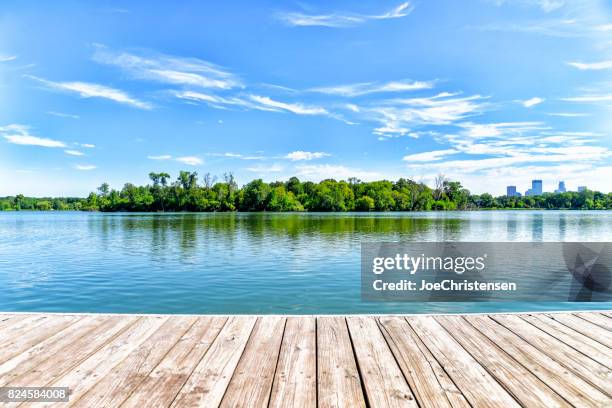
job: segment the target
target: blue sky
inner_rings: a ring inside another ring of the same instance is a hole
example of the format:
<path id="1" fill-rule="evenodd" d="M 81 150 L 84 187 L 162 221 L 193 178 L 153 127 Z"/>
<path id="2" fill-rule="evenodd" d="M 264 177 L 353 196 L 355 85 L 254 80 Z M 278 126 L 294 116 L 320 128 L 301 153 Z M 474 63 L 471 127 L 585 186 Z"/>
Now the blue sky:
<path id="1" fill-rule="evenodd" d="M 150 2 L 4 1 L 0 10 L 0 195 L 22 193 L 32 195 L 84 195 L 105 181 L 119 189 L 125 182 L 146 183 L 148 171 L 166 171 L 175 176 L 181 169 L 219 175 L 232 170 L 241 184 L 256 178 L 281 180 L 295 175 L 305 180 L 356 177 L 366 180 L 408 177 L 430 183 L 438 172 L 463 182 L 471 191 L 503 194 L 508 183 L 526 191 L 532 178 L 542 178 L 548 192 L 562 179 L 570 190 L 580 185 L 612 192 L 612 5 L 603 1 L 525 0 L 423 1 L 406 2 L 241 1 L 227 2 Z"/>

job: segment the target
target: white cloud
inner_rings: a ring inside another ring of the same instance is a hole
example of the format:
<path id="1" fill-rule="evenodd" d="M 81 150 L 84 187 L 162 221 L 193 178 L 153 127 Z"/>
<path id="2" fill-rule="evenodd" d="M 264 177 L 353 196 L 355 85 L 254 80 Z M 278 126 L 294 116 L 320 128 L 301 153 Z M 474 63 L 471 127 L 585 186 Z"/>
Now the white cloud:
<path id="1" fill-rule="evenodd" d="M 84 153 L 77 150 L 64 150 L 64 153 L 69 155 L 76 156 L 84 156 Z"/>
<path id="2" fill-rule="evenodd" d="M 440 160 L 445 157 L 449 155 L 455 154 L 460 152 L 454 149 L 446 149 L 444 150 L 440 150 L 418 153 L 404 156 L 402 160 L 410 162 L 428 162 Z"/>
<path id="3" fill-rule="evenodd" d="M 414 9 L 409 2 L 405 2 L 390 10 L 381 14 L 375 15 L 371 15 L 352 13 L 343 13 L 337 12 L 326 14 L 309 14 L 298 12 L 285 12 L 277 13 L 277 18 L 290 26 L 316 26 L 340 28 L 350 27 L 365 23 L 370 20 L 381 20 L 401 18 L 410 14 Z"/>
<path id="4" fill-rule="evenodd" d="M 299 151 L 296 151 L 288 153 L 288 154 L 284 157 L 293 161 L 306 161 L 315 159 L 319 159 L 325 157 L 330 156 L 330 154 L 322 152 L 315 152 Z"/>
<path id="5" fill-rule="evenodd" d="M 539 7 L 543 11 L 548 13 L 558 9 L 566 5 L 565 0 L 492 0 L 493 3 L 499 6 L 507 4 L 513 4 L 529 6 L 534 7 Z"/>
<path id="6" fill-rule="evenodd" d="M 87 171 L 93 170 L 97 168 L 97 166 L 93 165 L 83 165 L 80 164 L 75 166 L 76 170 Z"/>
<path id="7" fill-rule="evenodd" d="M 464 136 L 475 139 L 496 137 L 512 135 L 522 135 L 526 133 L 549 129 L 540 122 L 511 122 L 489 123 L 481 123 L 465 122 L 457 125 L 463 129 L 464 129 L 461 134 Z"/>
<path id="8" fill-rule="evenodd" d="M 171 84 L 197 87 L 202 88 L 211 88 L 225 90 L 242 86 L 238 77 L 223 68 L 209 62 L 195 58 L 187 58 L 171 56 L 150 52 L 145 55 L 125 52 L 119 52 L 113 51 L 104 46 L 97 44 L 93 59 L 99 63 L 117 66 L 131 74 L 135 78 Z"/>
<path id="9" fill-rule="evenodd" d="M 371 82 L 351 84 L 337 86 L 314 88 L 311 91 L 333 95 L 338 95 L 348 97 L 352 97 L 375 93 L 412 91 L 419 90 L 430 89 L 434 86 L 432 81 L 421 81 L 402 80 L 383 83 L 371 83 Z"/>
<path id="10" fill-rule="evenodd" d="M 527 100 L 521 101 L 522 105 L 527 108 L 530 108 L 536 105 L 543 103 L 546 100 L 543 98 L 538 97 L 534 97 Z"/>
<path id="11" fill-rule="evenodd" d="M 25 75 L 25 77 L 35 80 L 52 89 L 63 91 L 76 93 L 83 98 L 99 98 L 108 99 L 122 104 L 126 104 L 141 109 L 150 109 L 153 107 L 148 102 L 144 102 L 131 97 L 126 92 L 113 88 L 97 84 L 84 82 L 57 82 L 51 81 L 30 75 Z"/>
<path id="12" fill-rule="evenodd" d="M 612 94 L 592 94 L 590 95 L 584 95 L 573 97 L 562 98 L 563 101 L 572 102 L 587 103 L 612 102 Z"/>
<path id="13" fill-rule="evenodd" d="M 328 115 L 329 113 L 325 108 L 317 106 L 312 106 L 304 105 L 297 103 L 286 103 L 274 100 L 266 96 L 250 95 L 250 99 L 254 101 L 260 105 L 271 109 L 278 110 L 283 110 L 291 112 L 295 114 L 302 115 Z"/>
<path id="14" fill-rule="evenodd" d="M 168 160 L 172 159 L 172 156 L 170 155 L 151 155 L 146 157 L 149 159 L 152 160 Z"/>
<path id="15" fill-rule="evenodd" d="M 321 164 L 315 165 L 299 165 L 295 167 L 297 176 L 304 179 L 312 181 L 318 181 L 331 178 L 338 180 L 345 180 L 351 177 L 356 177 L 362 180 L 367 181 L 378 180 L 384 178 L 382 174 L 378 172 L 362 170 L 362 169 L 348 167 L 343 165 Z"/>
<path id="16" fill-rule="evenodd" d="M 95 148 L 95 146 L 96 145 L 87 143 L 83 143 L 79 145 L 82 147 L 87 148 Z"/>
<path id="17" fill-rule="evenodd" d="M 207 153 L 208 156 L 219 157 L 223 157 L 232 159 L 251 160 L 262 160 L 267 158 L 264 156 L 245 155 L 238 153 L 227 152 L 225 153 Z"/>
<path id="18" fill-rule="evenodd" d="M 268 173 L 276 173 L 284 171 L 284 167 L 278 164 L 273 164 L 271 165 L 260 165 L 253 167 L 249 167 L 245 169 L 250 172 L 259 173 L 260 175 L 264 175 Z"/>
<path id="19" fill-rule="evenodd" d="M 600 62 L 589 63 L 577 62 L 567 62 L 567 64 L 580 70 L 597 70 L 612 69 L 612 61 L 602 61 Z"/>
<path id="20" fill-rule="evenodd" d="M 36 136 L 29 134 L 29 127 L 24 125 L 14 124 L 4 126 L 0 126 L 0 133 L 9 143 L 21 145 L 25 145 L 38 146 L 52 148 L 59 148 L 66 147 L 65 143 L 61 141 Z"/>
<path id="21" fill-rule="evenodd" d="M 267 96 L 251 95 L 244 95 L 225 97 L 192 91 L 181 91 L 173 93 L 176 97 L 192 101 L 205 103 L 210 106 L 219 109 L 226 109 L 229 107 L 234 107 L 251 110 L 258 110 L 272 112 L 290 112 L 299 115 L 322 115 L 346 122 L 343 118 L 338 115 L 329 112 L 324 107 L 311 105 L 306 105 L 299 103 L 290 103 L 274 100 Z"/>
<path id="22" fill-rule="evenodd" d="M 12 61 L 18 58 L 14 55 L 6 55 L 0 54 L 0 62 L 7 62 Z"/>
<path id="23" fill-rule="evenodd" d="M 546 113 L 551 116 L 564 117 L 583 117 L 590 116 L 590 114 L 588 113 L 584 113 L 566 112 L 559 112 L 555 113 Z"/>
<path id="24" fill-rule="evenodd" d="M 47 111 L 46 114 L 59 117 L 66 118 L 74 119 L 78 119 L 81 118 L 77 115 L 70 114 L 58 112 L 51 111 Z"/>
<path id="25" fill-rule="evenodd" d="M 381 125 L 372 131 L 382 139 L 390 137 L 403 136 L 410 133 L 411 128 L 416 126 L 439 125 L 450 125 L 468 117 L 477 114 L 485 106 L 479 101 L 485 98 L 479 95 L 475 95 L 464 97 L 458 97 L 453 93 L 443 92 L 433 96 L 416 98 L 398 98 L 379 101 L 372 105 L 359 106 L 356 113 L 363 119 L 377 122 Z"/>
<path id="26" fill-rule="evenodd" d="M 181 157 L 177 157 L 175 160 L 182 163 L 192 166 L 202 165 L 204 163 L 203 160 L 198 157 L 192 156 L 185 156 Z"/>

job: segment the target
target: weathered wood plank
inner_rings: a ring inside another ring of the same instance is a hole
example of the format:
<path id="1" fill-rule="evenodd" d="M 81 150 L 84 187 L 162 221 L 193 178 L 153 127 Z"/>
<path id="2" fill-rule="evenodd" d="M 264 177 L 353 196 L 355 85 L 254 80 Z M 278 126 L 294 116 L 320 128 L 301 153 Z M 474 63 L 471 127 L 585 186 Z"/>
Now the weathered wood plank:
<path id="1" fill-rule="evenodd" d="M 17 315 L 6 315 L 2 314 L 1 316 L 0 314 L 0 329 L 3 333 L 9 327 L 18 323 L 28 318 L 32 317 L 32 315 L 23 314 Z"/>
<path id="2" fill-rule="evenodd" d="M 98 380 L 106 375 L 141 343 L 151 336 L 169 317 L 152 316 L 141 318 L 128 328 L 78 365 L 71 368 L 67 373 L 48 384 L 49 386 L 64 387 L 69 387 L 71 391 L 71 400 L 75 401 L 96 384 Z M 65 407 L 66 403 L 32 403 L 25 406 L 42 407 Z"/>
<path id="3" fill-rule="evenodd" d="M 13 324 L 7 325 L 0 333 L 0 350 L 3 345 L 18 336 L 22 336 L 23 334 L 49 321 L 49 317 L 44 315 L 30 315 L 25 318 L 19 320 Z"/>
<path id="4" fill-rule="evenodd" d="M 249 338 L 257 319 L 253 317 L 234 316 L 230 318 L 177 396 L 171 407 L 214 407 L 219 405 Z"/>
<path id="5" fill-rule="evenodd" d="M 367 399 L 371 407 L 418 407 L 413 395 L 382 334 L 375 319 L 368 316 L 360 316 L 358 317 L 348 317 L 347 322 L 355 353 L 361 378 L 365 389 Z"/>
<path id="6" fill-rule="evenodd" d="M 521 315 L 522 318 L 568 345 L 587 356 L 609 368 L 612 368 L 612 350 L 598 342 L 544 315 L 537 314 L 531 315 Z"/>
<path id="7" fill-rule="evenodd" d="M 289 317 L 286 323 L 285 329 L 269 404 L 269 408 L 315 408 L 317 404 L 316 391 L 316 319 L 312 317 Z"/>
<path id="8" fill-rule="evenodd" d="M 76 400 L 71 398 L 70 406 L 86 408 L 99 408 L 120 406 L 134 391 L 139 384 L 149 375 L 167 353 L 185 334 L 196 321 L 197 317 L 172 316 L 150 337 L 120 363 L 116 366 L 82 397 Z"/>
<path id="9" fill-rule="evenodd" d="M 365 400 L 358 371 L 353 352 L 345 318 L 341 317 L 319 317 L 317 321 L 317 350 L 318 406 L 322 408 L 365 407 Z"/>
<path id="10" fill-rule="evenodd" d="M 44 317 L 40 320 L 30 321 L 34 323 L 28 330 L 23 333 L 18 332 L 14 332 L 13 328 L 20 328 L 23 322 L 27 324 L 28 319 L 20 322 L 15 327 L 10 327 L 7 331 L 11 333 L 6 341 L 0 345 L 0 363 L 3 363 L 17 355 L 25 351 L 48 338 L 60 332 L 75 322 L 81 319 L 81 317 L 71 316 L 53 316 L 51 317 Z"/>
<path id="11" fill-rule="evenodd" d="M 226 317 L 199 317 L 195 323 L 167 354 L 159 364 L 144 380 L 135 391 L 121 406 L 126 408 L 133 407 L 168 407 L 175 398 L 191 374 L 220 332 L 227 321 Z"/>
<path id="12" fill-rule="evenodd" d="M 464 348 L 432 317 L 426 316 L 422 317 L 410 317 L 406 319 L 413 329 L 461 390 L 466 398 L 473 406 L 502 408 L 519 407 L 517 402 Z"/>
<path id="13" fill-rule="evenodd" d="M 553 319 L 581 333 L 586 336 L 591 338 L 608 347 L 608 348 L 612 348 L 612 337 L 609 331 L 582 318 L 569 314 L 565 314 L 556 313 L 547 315 Z"/>
<path id="14" fill-rule="evenodd" d="M 439 316 L 435 318 L 463 347 L 469 353 L 500 383 L 505 387 L 522 406 L 550 408 L 555 407 L 570 407 L 572 406 L 551 389 L 543 382 L 480 332 L 460 318 L 447 316 Z"/>
<path id="15" fill-rule="evenodd" d="M 230 382 L 220 406 L 225 407 L 265 407 L 268 403 L 276 368 L 285 326 L 286 318 L 275 316 L 266 316 L 258 319 L 246 347 Z"/>
<path id="16" fill-rule="evenodd" d="M 385 337 L 392 351 L 420 406 L 424 408 L 469 408 L 469 404 L 463 395 L 448 376 L 444 370 L 422 342 L 404 318 L 398 317 L 380 317 L 381 331 Z"/>
<path id="17" fill-rule="evenodd" d="M 567 368 L 595 386 L 608 395 L 612 395 L 612 370 L 589 358 L 578 352 L 569 346 L 530 324 L 516 315 L 492 315 L 493 320 L 501 324 L 520 337 Z"/>
<path id="18" fill-rule="evenodd" d="M 595 387 L 567 369 L 559 363 L 487 316 L 468 316 L 464 318 L 475 328 L 528 369 L 562 397 L 575 406 L 580 407 L 600 407 L 609 402 L 609 398 Z"/>
<path id="19" fill-rule="evenodd" d="M 43 361 L 33 369 L 28 371 L 21 375 L 11 378 L 7 385 L 20 385 L 27 384 L 30 386 L 44 386 L 60 376 L 70 369 L 96 352 L 96 351 L 136 322 L 139 318 L 135 316 L 124 316 L 120 317 L 111 317 L 107 319 L 100 325 L 93 330 L 89 332 L 87 336 L 80 337 L 74 341 L 60 353 L 54 355 Z"/>
<path id="20" fill-rule="evenodd" d="M 19 376 L 32 369 L 51 357 L 61 353 L 73 343 L 78 338 L 86 335 L 105 321 L 109 317 L 101 316 L 86 316 L 71 325 L 21 353 L 6 361 L 0 365 L 0 384 L 7 383 L 11 379 Z"/>
<path id="21" fill-rule="evenodd" d="M 599 326 L 609 331 L 612 331 L 612 319 L 609 318 L 599 313 L 574 313 L 574 315 L 579 317 L 590 322 Z M 612 336 L 612 332 L 610 335 Z"/>

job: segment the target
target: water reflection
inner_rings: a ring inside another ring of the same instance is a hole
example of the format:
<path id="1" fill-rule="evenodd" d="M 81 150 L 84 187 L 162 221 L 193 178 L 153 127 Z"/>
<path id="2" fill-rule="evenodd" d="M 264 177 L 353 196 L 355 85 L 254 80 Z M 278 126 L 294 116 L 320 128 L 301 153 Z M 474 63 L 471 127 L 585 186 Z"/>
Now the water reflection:
<path id="1" fill-rule="evenodd" d="M 295 214 L 262 213 L 178 214 L 23 213 L 0 214 L 0 306 L 1 310 L 89 311 L 183 313 L 361 313 L 459 311 L 486 311 L 535 307 L 531 305 L 453 304 L 433 303 L 423 304 L 365 303 L 361 301 L 359 270 L 361 242 L 478 241 L 612 241 L 612 212 L 490 211 L 486 212 L 415 213 Z"/>

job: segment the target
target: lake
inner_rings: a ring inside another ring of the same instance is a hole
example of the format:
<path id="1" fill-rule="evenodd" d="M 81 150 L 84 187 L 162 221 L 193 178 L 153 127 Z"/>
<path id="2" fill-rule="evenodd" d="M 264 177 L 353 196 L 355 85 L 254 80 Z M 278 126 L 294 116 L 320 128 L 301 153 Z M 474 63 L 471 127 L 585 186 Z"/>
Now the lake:
<path id="1" fill-rule="evenodd" d="M 161 214 L 54 212 L 0 212 L 0 311 L 105 312 L 133 313 L 300 314 L 483 312 L 545 310 L 612 309 L 612 303 L 536 303 L 514 302 L 482 303 L 454 303 L 362 302 L 360 294 L 360 242 L 369 241 L 612 241 L 612 211 L 480 211 L 475 212 L 379 213 L 185 213 Z"/>

